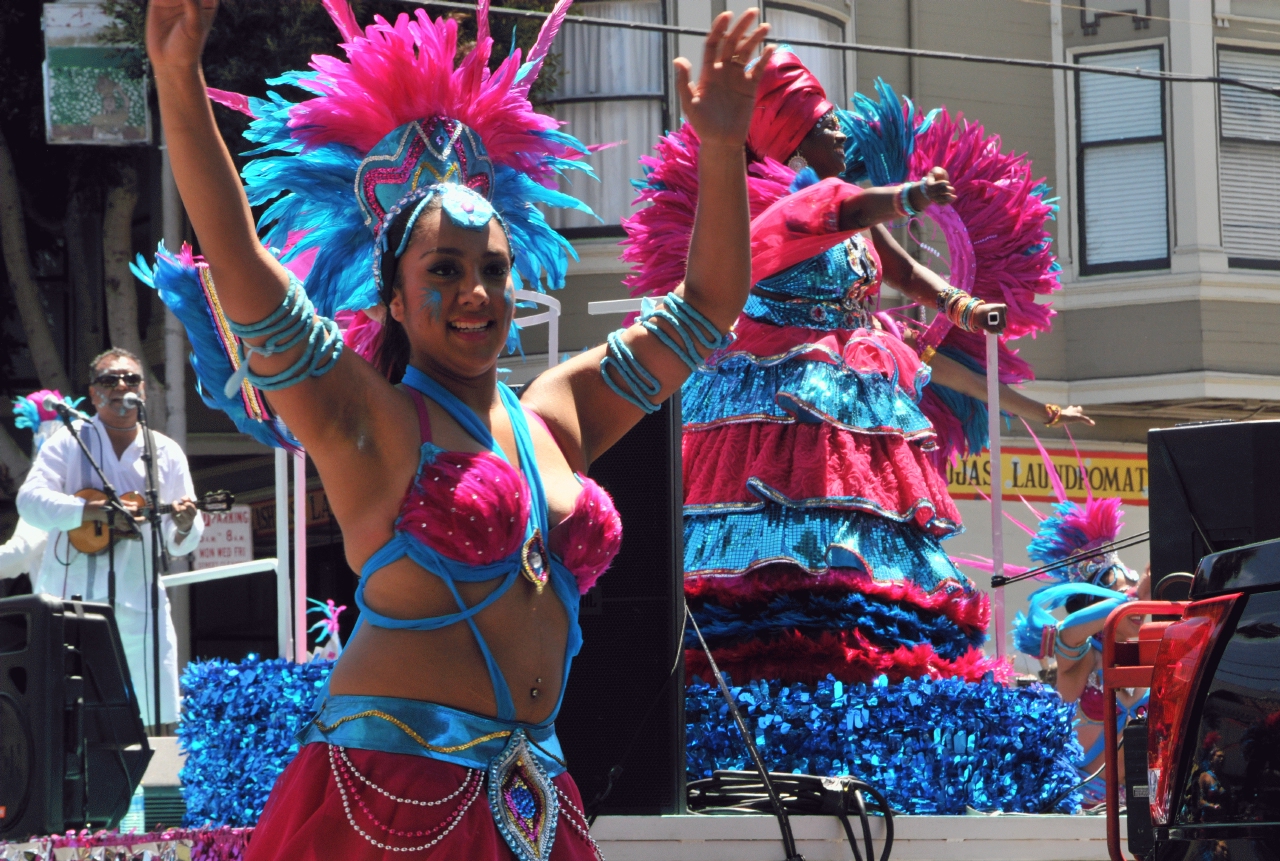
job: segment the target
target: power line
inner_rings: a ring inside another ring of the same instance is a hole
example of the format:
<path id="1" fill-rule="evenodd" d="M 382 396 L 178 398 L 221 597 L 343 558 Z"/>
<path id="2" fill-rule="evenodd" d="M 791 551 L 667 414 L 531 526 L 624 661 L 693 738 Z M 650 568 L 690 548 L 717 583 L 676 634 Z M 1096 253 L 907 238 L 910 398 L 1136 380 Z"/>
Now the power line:
<path id="1" fill-rule="evenodd" d="M 954 52 L 802 39 L 777 40 L 793 46 L 814 47 L 856 53 L 867 53 L 973 63 L 1106 75 L 1176 83 L 1210 83 L 1243 88 L 1280 97 L 1280 88 L 1265 83 L 1218 75 L 1195 75 L 1182 73 L 1100 66 L 1083 67 L 1076 64 L 1006 57 L 998 57 Z M 705 37 L 709 31 L 672 25 L 598 18 L 573 15 L 564 20 L 569 23 L 629 30 Z M 474 4 L 441 0 L 400 0 L 406 3 L 434 8 L 474 12 Z M 491 6 L 490 14 L 539 19 L 550 17 L 548 12 Z"/>

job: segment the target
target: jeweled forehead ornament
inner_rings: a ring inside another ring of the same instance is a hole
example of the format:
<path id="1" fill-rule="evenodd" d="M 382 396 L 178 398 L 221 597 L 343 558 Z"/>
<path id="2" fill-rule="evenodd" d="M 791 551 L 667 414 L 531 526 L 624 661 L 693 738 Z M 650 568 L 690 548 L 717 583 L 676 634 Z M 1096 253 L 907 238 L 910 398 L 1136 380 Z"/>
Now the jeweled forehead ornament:
<path id="1" fill-rule="evenodd" d="M 459 227 L 479 230 L 495 218 L 507 229 L 490 201 L 494 185 L 494 166 L 476 132 L 460 122 L 443 116 L 402 125 L 383 138 L 360 163 L 355 180 L 355 192 L 364 222 L 375 234 L 374 276 L 379 292 L 383 286 L 381 258 L 390 249 L 398 259 L 411 239 L 414 224 L 430 202 L 438 198 L 446 215 Z M 394 250 L 388 247 L 393 224 L 407 211 L 404 228 Z"/>

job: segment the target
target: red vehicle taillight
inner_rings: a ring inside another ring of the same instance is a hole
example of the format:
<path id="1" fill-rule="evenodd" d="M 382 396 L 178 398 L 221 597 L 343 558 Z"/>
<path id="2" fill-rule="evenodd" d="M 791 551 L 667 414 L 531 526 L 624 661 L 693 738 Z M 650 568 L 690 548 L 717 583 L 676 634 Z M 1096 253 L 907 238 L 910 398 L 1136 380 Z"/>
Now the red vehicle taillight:
<path id="1" fill-rule="evenodd" d="M 1194 603 L 1185 609 L 1183 619 L 1170 625 L 1165 631 L 1156 655 L 1148 714 L 1148 759 L 1149 805 L 1153 823 L 1167 825 L 1173 812 L 1176 768 L 1185 745 L 1191 705 L 1198 691 L 1207 659 L 1240 595 L 1228 595 Z"/>

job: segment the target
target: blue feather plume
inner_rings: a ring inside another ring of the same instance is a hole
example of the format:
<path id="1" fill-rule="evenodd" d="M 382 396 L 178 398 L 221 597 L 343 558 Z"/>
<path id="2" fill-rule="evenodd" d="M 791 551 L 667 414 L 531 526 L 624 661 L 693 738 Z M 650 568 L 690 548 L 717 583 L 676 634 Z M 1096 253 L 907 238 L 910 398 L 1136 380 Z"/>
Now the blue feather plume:
<path id="1" fill-rule="evenodd" d="M 141 254 L 129 267 L 139 280 L 159 293 L 162 300 L 182 323 L 193 349 L 190 359 L 197 376 L 197 389 L 206 405 L 228 414 L 239 431 L 268 446 L 295 449 L 301 447 L 278 417 L 268 422 L 258 421 L 248 414 L 239 395 L 227 398 L 223 393 L 224 385 L 234 372 L 232 361 L 219 334 L 212 312 L 205 297 L 197 266 L 192 261 L 170 254 L 161 243 L 157 249 L 155 267 L 149 267 Z"/>
<path id="2" fill-rule="evenodd" d="M 910 99 L 900 98 L 883 79 L 877 78 L 875 86 L 879 98 L 876 102 L 858 92 L 852 97 L 853 111 L 836 110 L 837 118 L 845 135 L 846 169 L 841 177 L 851 182 L 869 181 L 875 187 L 906 181 L 911 156 L 914 151 L 916 135 L 925 131 L 933 121 L 931 112 L 916 129 L 916 109 Z"/>

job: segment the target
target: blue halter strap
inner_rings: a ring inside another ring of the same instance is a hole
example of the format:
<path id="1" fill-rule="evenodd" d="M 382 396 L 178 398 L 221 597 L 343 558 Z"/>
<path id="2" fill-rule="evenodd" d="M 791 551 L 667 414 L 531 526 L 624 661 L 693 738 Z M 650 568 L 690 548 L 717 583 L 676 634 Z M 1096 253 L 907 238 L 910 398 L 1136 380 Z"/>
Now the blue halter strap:
<path id="1" fill-rule="evenodd" d="M 397 529 L 395 536 L 363 565 L 355 599 L 363 618 L 379 628 L 421 630 L 436 630 L 464 621 L 470 627 L 484 657 L 494 691 L 499 719 L 514 720 L 516 713 L 509 687 L 495 659 L 480 632 L 474 617 L 502 597 L 515 582 L 521 572 L 521 550 L 502 560 L 486 565 L 467 564 L 445 556 L 423 542 Z M 364 599 L 364 591 L 369 575 L 406 556 L 442 580 L 450 591 L 459 608 L 459 612 L 422 619 L 401 619 L 384 616 L 369 608 Z M 538 529 L 544 542 L 548 533 L 548 516 L 545 492 L 536 462 L 532 439 L 523 410 L 514 392 L 504 384 L 498 383 L 499 394 L 512 425 L 520 467 L 531 493 L 531 516 L 526 528 L 526 542 Z M 489 429 L 469 407 L 437 382 L 413 367 L 408 367 L 403 378 L 403 383 L 435 401 L 474 439 L 503 460 L 507 459 Z M 565 593 L 564 575 L 571 580 L 573 575 L 555 570 L 564 567 L 549 559 L 553 589 L 571 612 L 571 633 L 565 671 L 567 681 L 568 663 L 580 644 L 580 633 L 573 637 L 576 602 L 570 604 Z M 469 608 L 456 587 L 456 582 L 483 582 L 499 578 L 503 580 L 489 595 Z"/>

